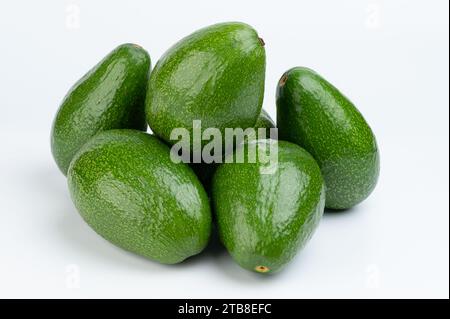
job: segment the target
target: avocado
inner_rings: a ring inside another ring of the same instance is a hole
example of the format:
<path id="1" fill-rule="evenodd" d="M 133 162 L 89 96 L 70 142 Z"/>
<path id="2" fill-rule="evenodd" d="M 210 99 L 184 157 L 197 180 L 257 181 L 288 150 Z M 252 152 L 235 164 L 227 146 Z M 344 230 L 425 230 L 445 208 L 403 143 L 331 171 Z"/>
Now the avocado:
<path id="1" fill-rule="evenodd" d="M 254 126 L 260 113 L 263 100 L 265 76 L 265 54 L 264 43 L 255 30 L 247 24 L 236 22 L 216 24 L 199 30 L 181 40 L 173 46 L 160 58 L 151 74 L 148 86 L 146 101 L 146 117 L 149 125 L 155 134 L 170 144 L 177 143 L 169 137 L 174 128 L 186 128 L 192 137 L 194 120 L 200 120 L 203 128 L 218 128 L 224 137 L 224 128 L 246 128 Z M 201 146 L 205 145 L 208 141 L 202 141 Z"/>
<path id="2" fill-rule="evenodd" d="M 211 181 L 214 173 L 219 163 L 208 163 L 210 164 L 202 163 L 192 163 L 191 166 L 194 171 L 204 186 L 209 195 L 211 187 Z M 257 133 L 259 128 L 263 128 L 268 129 L 276 127 L 274 122 L 268 113 L 263 109 L 262 109 L 260 114 L 255 125 L 255 135 L 248 136 L 248 139 L 257 139 Z M 270 136 L 270 132 L 266 130 L 266 136 L 268 137 Z"/>
<path id="3" fill-rule="evenodd" d="M 259 128 L 267 128 L 265 129 L 275 128 L 276 126 L 274 122 L 268 113 L 263 109 L 262 109 L 260 114 L 255 125 L 255 129 L 257 130 Z M 269 132 L 266 132 L 267 136 L 269 136 Z"/>
<path id="4" fill-rule="evenodd" d="M 181 162 L 177 164 L 171 160 L 169 147 L 156 137 L 140 131 L 123 129 L 100 132 L 86 143 L 76 154 L 68 169 L 68 184 L 72 200 L 83 218 L 97 233 L 112 243 L 124 249 L 157 261 L 168 264 L 179 263 L 188 257 L 199 253 L 207 244 L 211 228 L 211 213 L 207 195 L 200 182 L 187 164 Z"/>
<path id="5" fill-rule="evenodd" d="M 379 153 L 375 137 L 371 129 L 361 114 L 350 100 L 343 95 L 340 91 L 313 70 L 302 67 L 296 67 L 286 72 L 280 79 L 277 89 L 277 121 L 279 132 L 279 138 L 298 144 L 307 150 L 317 161 L 324 177 L 327 188 L 326 207 L 332 209 L 347 209 L 359 203 L 369 196 L 375 187 L 379 174 Z"/>
<path id="6" fill-rule="evenodd" d="M 277 139 L 277 136 L 272 136 L 271 133 L 270 129 L 276 128 L 276 126 L 274 122 L 268 113 L 263 109 L 262 109 L 254 127 L 255 129 L 254 134 L 250 134 L 249 136 L 245 136 L 246 139 L 250 139 L 273 138 Z M 258 136 L 259 133 L 258 130 L 264 128 L 265 130 L 265 136 Z"/>
<path id="7" fill-rule="evenodd" d="M 218 167 L 214 175 L 212 185 L 212 201 L 221 240 L 235 261 L 243 268 L 261 273 L 273 273 L 282 269 L 309 240 L 317 226 L 323 213 L 325 201 L 325 187 L 319 166 L 310 154 L 296 144 L 269 139 L 247 140 L 235 153 L 227 156 L 244 157 L 244 162 L 226 162 Z M 267 156 L 272 152 L 273 161 L 264 160 L 258 155 L 256 161 L 252 161 L 247 150 L 253 146 L 258 154 L 261 153 Z"/>
<path id="8" fill-rule="evenodd" d="M 66 175 L 69 164 L 75 154 L 92 136 L 101 131 L 118 128 L 131 128 L 145 131 L 147 127 L 145 116 L 145 110 L 144 103 L 151 61 L 148 53 L 142 48 L 134 44 L 124 44 L 119 46 L 110 53 L 77 82 L 68 92 L 61 104 L 54 120 L 51 135 L 51 148 L 53 156 L 60 170 Z"/>

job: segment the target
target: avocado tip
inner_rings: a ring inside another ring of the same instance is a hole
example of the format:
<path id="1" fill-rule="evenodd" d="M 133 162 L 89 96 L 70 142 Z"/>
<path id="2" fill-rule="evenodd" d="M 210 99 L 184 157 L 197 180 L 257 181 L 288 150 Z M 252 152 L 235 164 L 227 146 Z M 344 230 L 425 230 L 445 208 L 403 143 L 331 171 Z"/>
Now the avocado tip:
<path id="1" fill-rule="evenodd" d="M 258 38 L 261 45 L 262 46 L 264 47 L 265 46 L 265 42 L 264 42 L 263 38 L 260 37 Z"/>
<path id="2" fill-rule="evenodd" d="M 279 86 L 284 86 L 288 79 L 288 76 L 286 72 L 281 78 L 279 82 Z"/>
<path id="3" fill-rule="evenodd" d="M 268 267 L 261 265 L 259 265 L 255 267 L 255 271 L 261 273 L 265 273 L 269 271 L 270 269 Z"/>

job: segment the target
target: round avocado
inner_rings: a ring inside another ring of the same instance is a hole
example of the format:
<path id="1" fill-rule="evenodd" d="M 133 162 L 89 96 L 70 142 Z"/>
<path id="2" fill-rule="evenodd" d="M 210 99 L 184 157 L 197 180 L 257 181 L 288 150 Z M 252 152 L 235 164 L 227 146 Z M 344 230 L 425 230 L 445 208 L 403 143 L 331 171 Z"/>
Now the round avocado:
<path id="1" fill-rule="evenodd" d="M 154 133 L 168 143 L 175 144 L 175 140 L 171 139 L 171 134 L 175 128 L 183 128 L 188 130 L 192 136 L 194 120 L 200 120 L 202 128 L 218 128 L 224 137 L 224 128 L 243 128 L 254 127 L 261 110 L 264 92 L 265 72 L 265 54 L 264 43 L 253 28 L 246 24 L 238 22 L 230 22 L 217 24 L 201 29 L 184 38 L 174 45 L 160 58 L 150 76 L 146 100 L 146 117 L 149 125 Z M 201 141 L 203 146 L 208 141 Z"/>

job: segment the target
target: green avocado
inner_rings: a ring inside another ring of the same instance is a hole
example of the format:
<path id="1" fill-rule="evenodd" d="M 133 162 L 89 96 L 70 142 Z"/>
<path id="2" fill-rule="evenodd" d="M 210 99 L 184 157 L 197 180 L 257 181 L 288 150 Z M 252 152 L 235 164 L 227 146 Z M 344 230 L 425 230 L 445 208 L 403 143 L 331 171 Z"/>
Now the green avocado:
<path id="1" fill-rule="evenodd" d="M 210 193 L 211 186 L 211 182 L 214 172 L 218 165 L 217 163 L 212 163 L 208 164 L 204 163 L 192 163 L 191 166 L 194 171 L 204 186 L 208 193 Z M 276 127 L 274 122 L 268 113 L 263 109 L 262 109 L 260 114 L 255 125 L 255 130 L 256 135 L 252 135 L 248 136 L 248 139 L 257 139 L 257 129 L 262 128 L 268 129 Z M 266 130 L 266 136 L 268 137 L 270 136 L 270 132 Z"/>
<path id="2" fill-rule="evenodd" d="M 225 128 L 245 128 L 254 126 L 260 113 L 263 100 L 265 76 L 265 54 L 264 43 L 255 30 L 247 24 L 235 22 L 212 25 L 197 31 L 181 40 L 168 50 L 159 60 L 151 74 L 148 86 L 146 101 L 146 117 L 150 127 L 155 134 L 170 144 L 176 143 L 177 135 L 171 139 L 172 130 L 176 128 L 187 129 L 192 137 L 194 120 L 201 120 L 202 128 L 219 128 L 223 138 Z M 203 146 L 209 141 L 201 141 Z"/>
<path id="3" fill-rule="evenodd" d="M 54 120 L 51 135 L 51 147 L 54 159 L 62 172 L 66 175 L 69 164 L 75 154 L 92 136 L 101 131 L 118 128 L 131 128 L 145 131 L 147 127 L 144 106 L 146 90 L 151 63 L 148 53 L 142 48 L 134 44 L 124 44 L 117 47 L 85 75 L 72 87 L 63 100 Z"/>
<path id="4" fill-rule="evenodd" d="M 307 68 L 297 67 L 286 72 L 280 79 L 277 89 L 277 121 L 279 132 L 279 138 L 298 144 L 307 150 L 317 161 L 324 177 L 327 188 L 326 207 L 333 209 L 347 209 L 359 203 L 369 196 L 376 185 L 379 173 L 379 153 L 375 137 L 371 129 L 357 108 L 335 87 L 315 72 Z"/>
<path id="5" fill-rule="evenodd" d="M 187 164 L 183 163 L 176 164 L 171 160 L 170 149 L 156 137 L 136 130 L 111 130 L 99 133 L 85 144 L 75 156 L 68 169 L 68 184 L 73 202 L 84 220 L 99 234 L 112 243 L 124 249 L 160 262 L 170 264 L 178 263 L 189 257 L 202 251 L 209 239 L 211 227 L 211 213 L 207 195 L 200 182 Z"/>
<path id="6" fill-rule="evenodd" d="M 274 122 L 268 113 L 263 109 L 262 109 L 260 114 L 255 125 L 255 127 L 256 129 L 261 128 L 267 128 L 265 129 L 275 128 L 276 126 Z M 267 132 L 267 135 L 269 135 L 269 132 Z"/>
<path id="7" fill-rule="evenodd" d="M 322 217 L 325 201 L 325 187 L 319 166 L 310 154 L 297 145 L 287 142 L 268 139 L 262 140 L 249 140 L 232 155 L 236 159 L 231 163 L 227 161 L 216 169 L 212 184 L 212 200 L 221 240 L 235 261 L 243 268 L 261 273 L 273 273 L 285 266 L 306 243 L 312 235 Z M 256 161 L 249 155 L 252 146 L 257 153 Z M 241 162 L 236 161 L 240 157 L 245 159 Z"/>
<path id="8" fill-rule="evenodd" d="M 274 122 L 268 113 L 263 109 L 262 109 L 254 127 L 255 129 L 254 134 L 250 134 L 249 136 L 245 136 L 245 138 L 250 139 L 273 138 L 277 139 L 277 136 L 271 136 L 271 132 L 270 129 L 276 128 L 276 126 Z M 258 136 L 259 133 L 258 130 L 264 128 L 265 130 L 265 136 Z"/>

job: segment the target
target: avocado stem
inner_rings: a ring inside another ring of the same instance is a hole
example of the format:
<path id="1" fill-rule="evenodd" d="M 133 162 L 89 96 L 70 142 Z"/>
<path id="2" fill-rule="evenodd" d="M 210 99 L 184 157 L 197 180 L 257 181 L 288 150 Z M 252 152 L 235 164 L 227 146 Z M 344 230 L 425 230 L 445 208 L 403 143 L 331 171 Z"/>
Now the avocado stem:
<path id="1" fill-rule="evenodd" d="M 265 273 L 269 271 L 270 269 L 268 267 L 261 265 L 255 267 L 255 271 L 256 271 L 260 273 Z"/>
<path id="2" fill-rule="evenodd" d="M 263 39 L 259 37 L 259 41 L 262 46 L 264 47 L 265 45 L 265 43 Z"/>
<path id="3" fill-rule="evenodd" d="M 279 82 L 279 86 L 284 86 L 288 79 L 288 76 L 286 72 L 281 78 Z"/>

